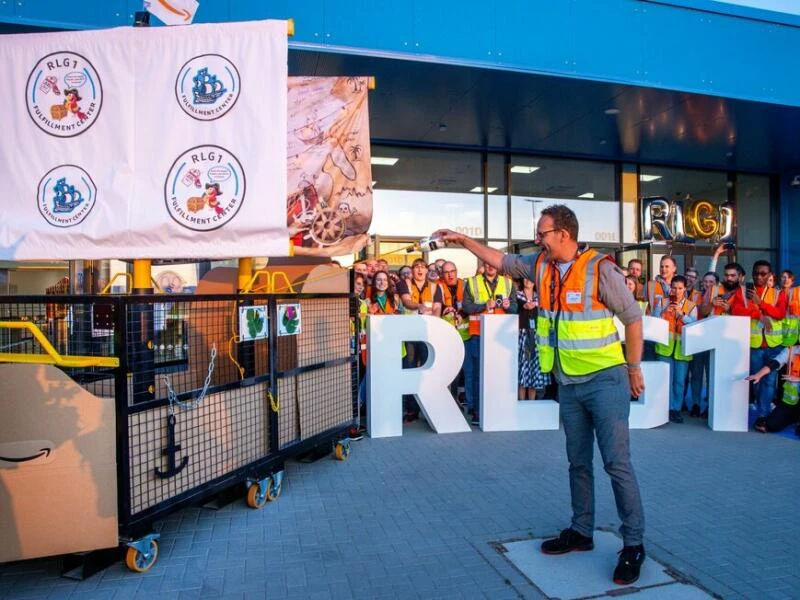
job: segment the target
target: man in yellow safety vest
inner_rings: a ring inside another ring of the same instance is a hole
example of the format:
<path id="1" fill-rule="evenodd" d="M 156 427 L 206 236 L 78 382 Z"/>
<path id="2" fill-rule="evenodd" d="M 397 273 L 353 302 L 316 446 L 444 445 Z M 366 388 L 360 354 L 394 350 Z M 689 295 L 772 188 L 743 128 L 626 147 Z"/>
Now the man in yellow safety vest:
<path id="1" fill-rule="evenodd" d="M 537 320 L 537 345 L 540 351 L 540 365 L 543 372 L 554 372 L 558 385 L 559 409 L 565 432 L 573 513 L 571 525 L 557 537 L 543 542 L 541 549 L 546 554 L 593 550 L 594 506 L 593 441 L 596 437 L 606 471 L 610 474 L 618 512 L 622 520 L 620 529 L 624 544 L 613 575 L 614 583 L 627 586 L 638 579 L 645 554 L 643 545 L 644 517 L 638 484 L 630 458 L 628 423 L 631 396 L 637 397 L 645 390 L 640 364 L 643 344 L 642 331 L 642 312 L 625 284 L 623 273 L 609 257 L 578 245 L 578 223 L 576 215 L 565 205 L 553 205 L 543 210 L 536 226 L 536 242 L 542 251 L 528 255 L 505 255 L 462 234 L 446 229 L 434 233 L 445 241 L 461 245 L 486 263 L 515 278 L 534 280 L 539 294 L 539 312 Z M 625 327 L 627 361 L 613 319 L 616 315 Z"/>

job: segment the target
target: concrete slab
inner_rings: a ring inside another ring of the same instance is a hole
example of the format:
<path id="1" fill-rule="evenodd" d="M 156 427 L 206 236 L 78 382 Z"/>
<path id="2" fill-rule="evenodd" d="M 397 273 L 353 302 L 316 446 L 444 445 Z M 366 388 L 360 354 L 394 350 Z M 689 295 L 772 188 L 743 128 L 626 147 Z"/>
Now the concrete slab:
<path id="1" fill-rule="evenodd" d="M 596 531 L 594 537 L 595 549 L 589 552 L 575 552 L 558 556 L 545 555 L 540 550 L 540 545 L 543 539 L 534 539 L 505 543 L 506 557 L 537 587 L 547 596 L 564 600 L 600 596 L 610 591 L 618 591 L 624 586 L 616 586 L 611 579 L 621 545 L 621 540 L 610 532 Z M 665 567 L 648 556 L 643 564 L 640 579 L 632 587 L 642 588 L 676 582 L 665 570 Z"/>
<path id="2" fill-rule="evenodd" d="M 644 589 L 632 596 L 637 600 L 707 600 L 715 598 L 697 587 L 692 585 L 676 582 L 676 583 Z"/>

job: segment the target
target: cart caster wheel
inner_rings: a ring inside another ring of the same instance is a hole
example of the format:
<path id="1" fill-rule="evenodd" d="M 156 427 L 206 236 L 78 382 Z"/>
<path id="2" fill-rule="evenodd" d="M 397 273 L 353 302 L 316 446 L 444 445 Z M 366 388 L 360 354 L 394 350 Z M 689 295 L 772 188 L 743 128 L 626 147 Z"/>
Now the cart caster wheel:
<path id="1" fill-rule="evenodd" d="M 282 491 L 283 471 L 282 471 L 269 478 L 269 483 L 266 490 L 266 497 L 268 501 L 276 501 L 280 496 Z"/>
<path id="2" fill-rule="evenodd" d="M 156 562 L 158 554 L 158 542 L 153 538 L 149 543 L 149 547 L 147 551 L 143 552 L 134 547 L 129 547 L 126 554 L 126 565 L 131 571 L 139 573 L 144 573 L 150 570 Z"/>
<path id="3" fill-rule="evenodd" d="M 350 455 L 351 451 L 351 446 L 348 439 L 348 441 L 343 440 L 336 443 L 335 448 L 335 456 L 337 460 L 344 461 L 348 459 Z"/>
<path id="4" fill-rule="evenodd" d="M 264 486 L 263 491 L 262 490 L 262 486 L 258 483 L 254 483 L 249 486 L 247 496 L 247 505 L 254 509 L 262 509 L 268 500 L 268 492 L 271 482 Z"/>

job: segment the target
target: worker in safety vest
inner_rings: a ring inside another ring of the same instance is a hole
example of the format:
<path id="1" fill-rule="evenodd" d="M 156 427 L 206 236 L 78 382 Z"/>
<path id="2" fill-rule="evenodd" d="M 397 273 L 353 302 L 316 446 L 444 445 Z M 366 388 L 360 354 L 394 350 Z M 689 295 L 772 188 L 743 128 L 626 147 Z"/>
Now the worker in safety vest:
<path id="1" fill-rule="evenodd" d="M 634 258 L 629 260 L 627 265 L 628 275 L 633 277 L 636 284 L 636 288 L 634 293 L 637 300 L 644 300 L 644 296 L 645 292 L 643 283 L 644 279 L 642 274 L 643 272 L 643 264 L 641 260 L 637 258 Z"/>
<path id="2" fill-rule="evenodd" d="M 405 313 L 428 315 L 440 317 L 442 309 L 442 293 L 440 284 L 428 280 L 428 265 L 423 259 L 415 259 L 412 264 L 410 280 L 401 279 L 397 284 L 397 292 L 405 309 Z M 403 368 L 416 368 L 427 362 L 428 350 L 426 343 L 416 342 L 406 344 L 407 355 L 403 360 Z M 411 423 L 419 417 L 420 411 L 419 405 L 413 395 L 403 395 L 404 409 L 403 423 Z"/>
<path id="3" fill-rule="evenodd" d="M 661 256 L 659 267 L 659 273 L 654 279 L 647 282 L 645 288 L 645 298 L 648 302 L 651 308 L 659 304 L 663 298 L 669 296 L 670 287 L 672 278 L 676 275 L 677 269 L 677 264 L 673 256 L 669 255 Z"/>
<path id="4" fill-rule="evenodd" d="M 793 346 L 784 349 L 766 365 L 746 379 L 757 383 L 766 375 L 777 372 L 783 365 L 787 365 L 787 374 L 783 376 L 783 381 L 781 399 L 777 401 L 774 409 L 765 417 L 759 417 L 754 424 L 755 430 L 763 432 L 778 432 L 790 425 L 796 424 L 795 434 L 800 436 L 800 392 L 800 346 Z"/>
<path id="5" fill-rule="evenodd" d="M 643 545 L 644 517 L 638 484 L 630 458 L 628 423 L 631 396 L 638 397 L 645 389 L 640 365 L 643 344 L 641 310 L 626 286 L 622 272 L 608 256 L 578 245 L 578 217 L 565 205 L 554 205 L 543 209 L 536 225 L 536 242 L 542 251 L 528 255 L 507 255 L 454 231 L 442 230 L 434 233 L 445 241 L 459 244 L 486 263 L 515 278 L 526 278 L 535 282 L 539 295 L 539 311 L 537 321 L 537 341 L 542 372 L 554 372 L 558 385 L 559 411 L 565 431 L 573 514 L 571 525 L 557 537 L 543 542 L 541 548 L 546 555 L 593 549 L 594 511 L 593 445 L 596 438 L 606 471 L 610 475 L 618 513 L 623 521 L 620 530 L 624 543 L 612 580 L 622 586 L 638 580 L 645 553 Z M 613 319 L 616 315 L 625 327 L 627 362 Z"/>
<path id="6" fill-rule="evenodd" d="M 697 269 L 693 267 L 689 267 L 685 269 L 684 276 L 686 280 L 686 298 L 690 301 L 698 308 L 702 303 L 703 292 L 697 285 L 698 283 L 699 273 Z"/>
<path id="7" fill-rule="evenodd" d="M 465 393 L 467 409 L 471 416 L 471 424 L 480 425 L 479 391 L 481 314 L 495 314 L 516 313 L 516 302 L 513 291 L 513 284 L 509 278 L 499 275 L 496 266 L 486 263 L 484 267 L 484 272 L 466 279 L 464 285 L 463 312 L 468 318 L 468 332 L 470 336 L 465 342 L 464 374 L 465 378 Z"/>
<path id="8" fill-rule="evenodd" d="M 462 341 L 466 341 L 470 336 L 468 328 L 469 326 L 468 319 L 464 316 L 463 308 L 465 285 L 463 280 L 459 278 L 456 265 L 450 261 L 445 261 L 442 266 L 442 278 L 440 282 L 443 297 L 442 306 L 443 304 L 442 314 L 443 318 L 452 324 L 457 329 Z"/>
<path id="9" fill-rule="evenodd" d="M 750 319 L 750 373 L 754 374 L 776 357 L 783 349 L 783 322 L 786 316 L 787 300 L 784 293 L 767 285 L 767 280 L 772 271 L 771 264 L 765 260 L 756 260 L 752 270 L 754 285 L 747 285 L 746 290 Z M 771 409 L 771 404 L 775 396 L 777 381 L 777 373 L 769 373 L 755 385 L 755 394 L 756 402 L 753 408 L 758 411 L 758 415 L 766 417 Z"/>
<path id="10" fill-rule="evenodd" d="M 462 341 L 466 342 L 470 337 L 468 319 L 463 312 L 464 292 L 464 281 L 458 277 L 457 265 L 450 261 L 444 261 L 441 268 L 442 274 L 440 281 L 443 298 L 442 318 L 455 327 Z M 457 397 L 459 381 L 463 381 L 463 363 L 462 368 L 455 380 L 450 387 L 452 393 Z M 463 399 L 466 400 L 466 392 Z"/>
<path id="11" fill-rule="evenodd" d="M 680 413 L 683 402 L 689 365 L 692 361 L 692 356 L 682 353 L 681 335 L 683 326 L 697 320 L 697 308 L 686 296 L 687 289 L 685 277 L 678 275 L 672 278 L 669 296 L 662 299 L 661 303 L 653 308 L 653 316 L 667 321 L 669 328 L 669 339 L 667 344 L 655 343 L 655 350 L 658 361 L 670 363 L 669 421 L 675 423 L 682 423 L 683 419 Z"/>
<path id="12" fill-rule="evenodd" d="M 789 270 L 783 270 L 781 273 L 781 288 L 787 299 L 787 309 L 786 316 L 783 323 L 783 335 L 782 346 L 787 347 L 792 346 L 798 343 L 798 335 L 800 332 L 800 286 L 794 287 L 795 278 L 793 272 Z"/>
<path id="13" fill-rule="evenodd" d="M 689 384 L 685 400 L 690 417 L 708 418 L 708 389 L 710 373 L 709 365 L 710 359 L 710 351 L 703 351 L 693 355 L 692 360 L 689 364 Z M 708 271 L 702 278 L 700 290 L 696 290 L 689 299 L 697 307 L 698 319 L 706 318 L 714 312 L 713 299 L 724 294 L 725 290 L 719 283 L 719 276 L 714 272 Z M 703 393 L 703 384 L 706 380 L 706 394 Z"/>
<path id="14" fill-rule="evenodd" d="M 630 274 L 625 277 L 626 285 L 629 290 L 637 301 L 637 303 L 641 310 L 643 315 L 647 315 L 649 308 L 647 301 L 640 299 L 637 295 L 637 290 L 638 278 L 634 275 Z"/>

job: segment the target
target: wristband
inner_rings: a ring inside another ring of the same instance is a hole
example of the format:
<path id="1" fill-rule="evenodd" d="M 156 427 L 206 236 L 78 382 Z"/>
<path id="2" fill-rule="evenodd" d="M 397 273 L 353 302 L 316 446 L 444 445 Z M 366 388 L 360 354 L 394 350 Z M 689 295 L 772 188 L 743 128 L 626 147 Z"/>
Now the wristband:
<path id="1" fill-rule="evenodd" d="M 641 370 L 641 368 L 640 363 L 631 363 L 633 364 L 628 364 L 627 367 L 628 370 Z"/>

